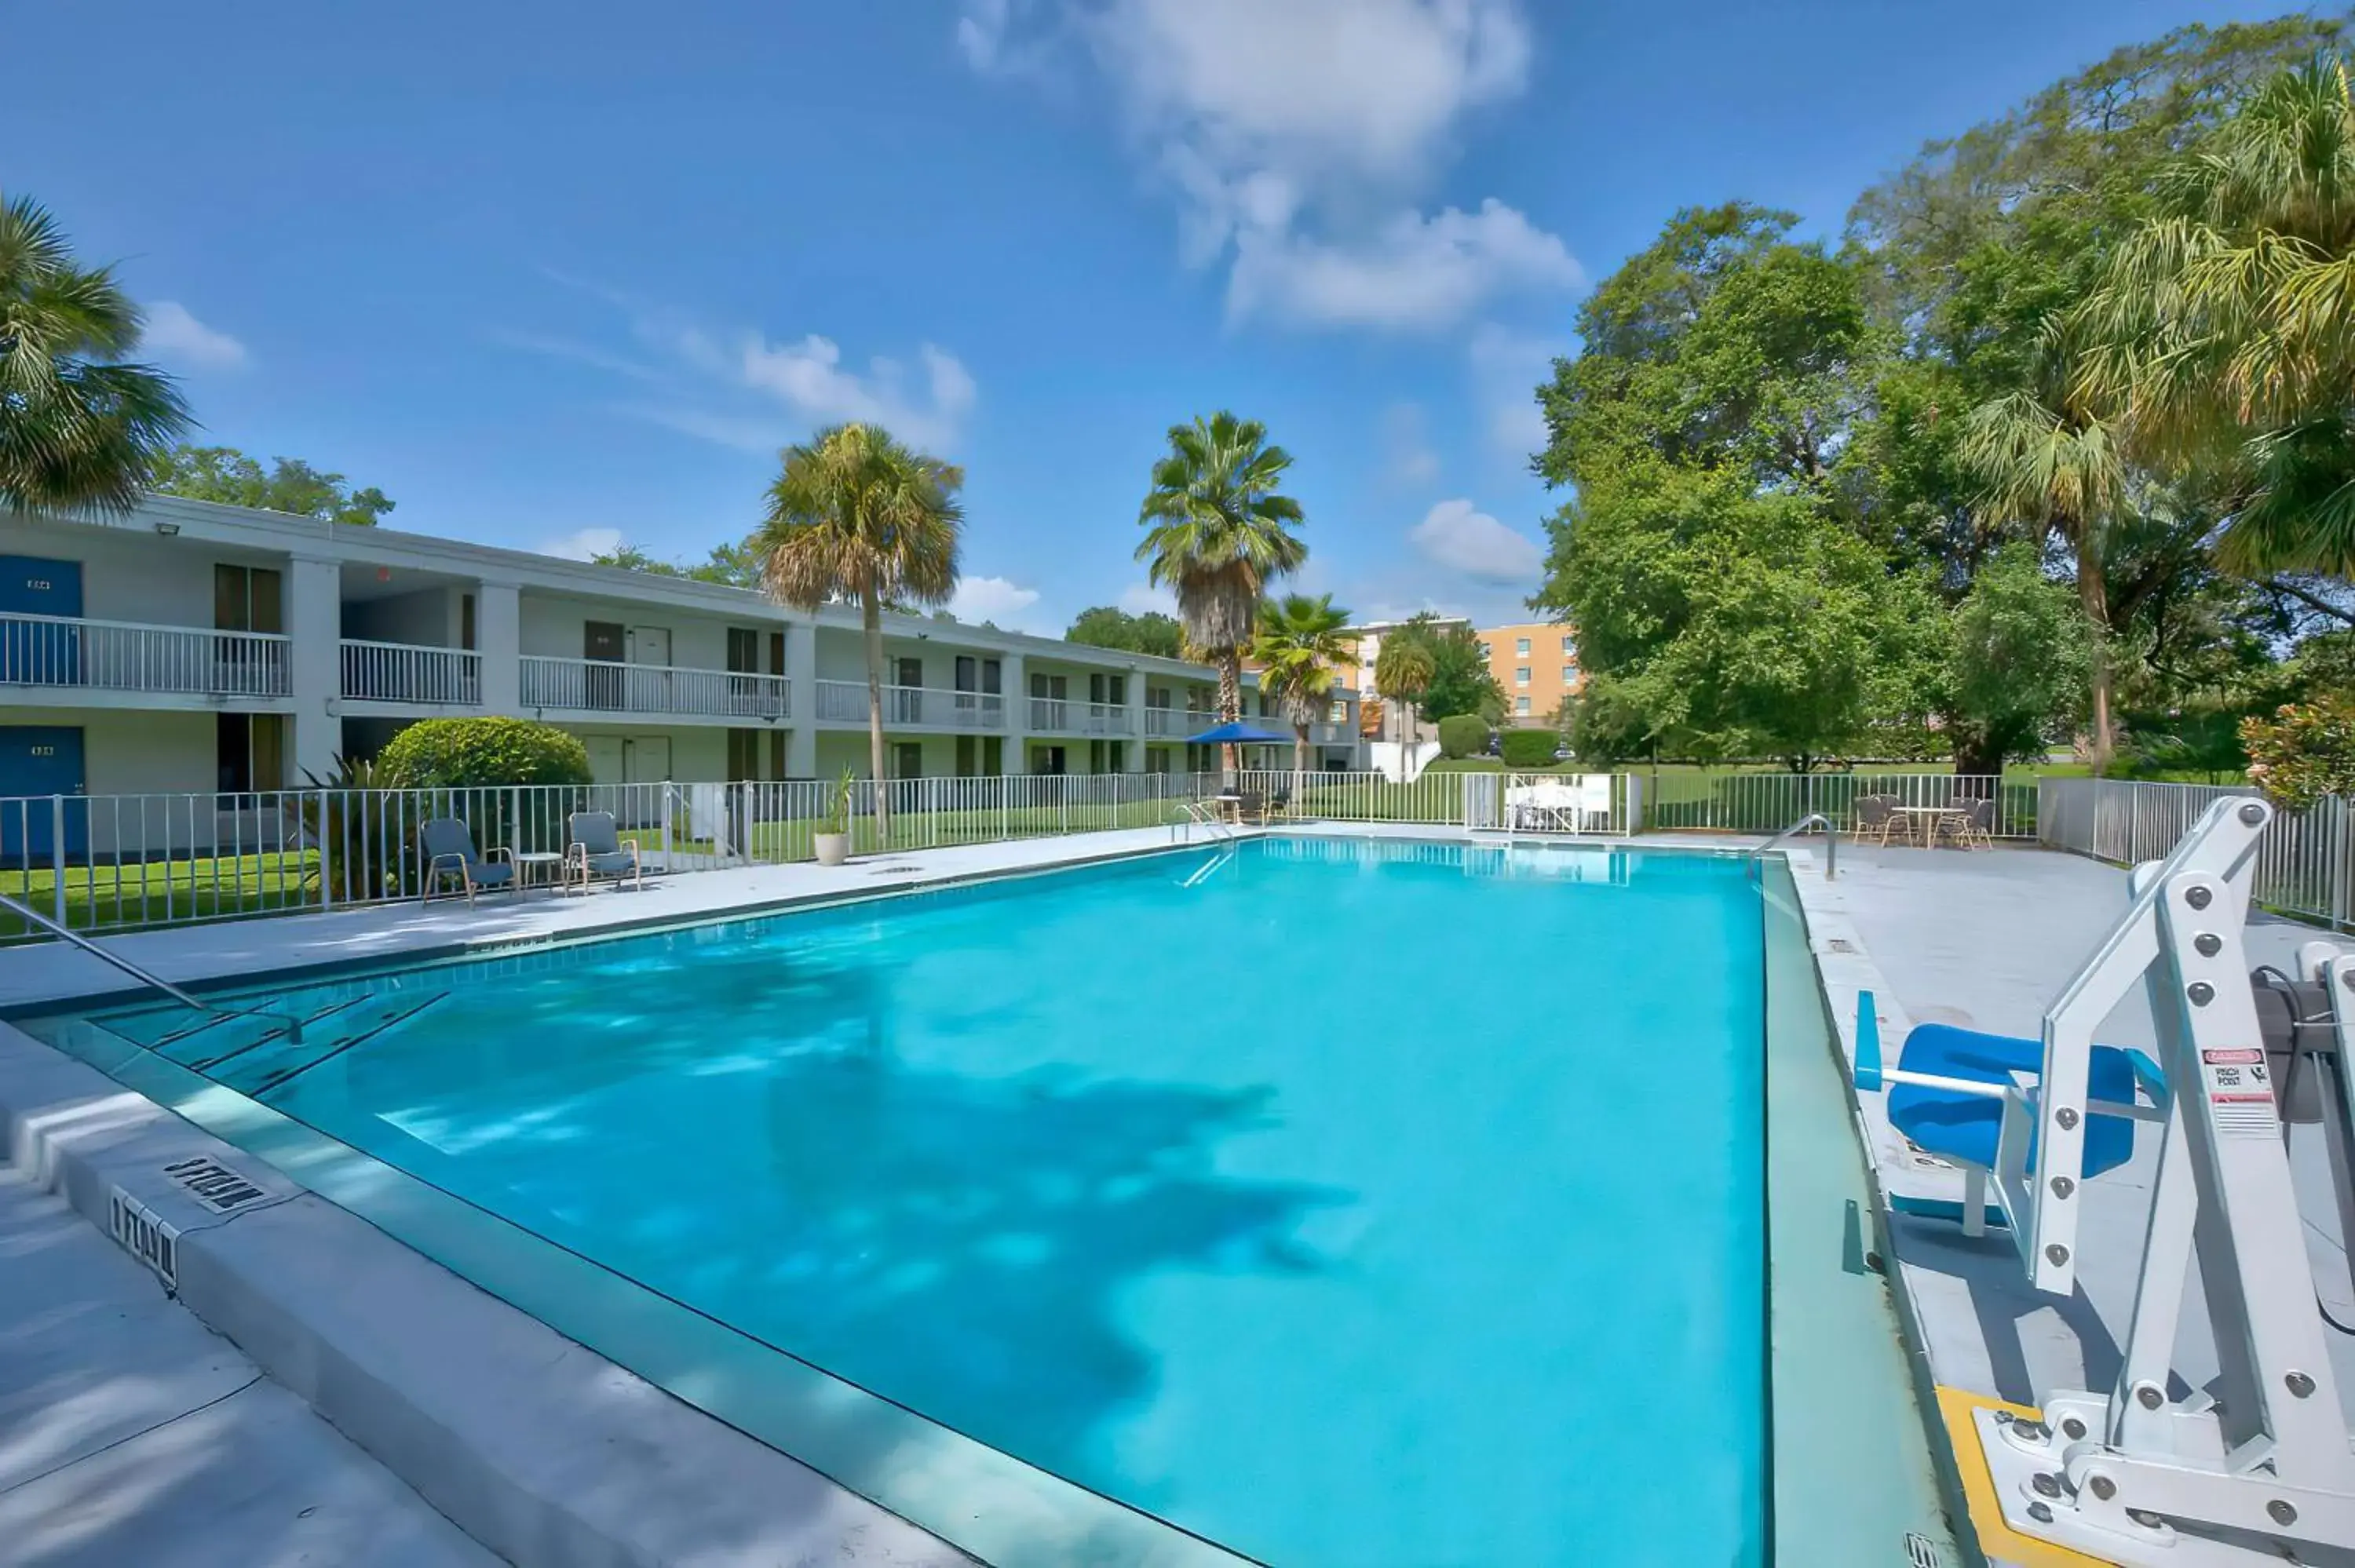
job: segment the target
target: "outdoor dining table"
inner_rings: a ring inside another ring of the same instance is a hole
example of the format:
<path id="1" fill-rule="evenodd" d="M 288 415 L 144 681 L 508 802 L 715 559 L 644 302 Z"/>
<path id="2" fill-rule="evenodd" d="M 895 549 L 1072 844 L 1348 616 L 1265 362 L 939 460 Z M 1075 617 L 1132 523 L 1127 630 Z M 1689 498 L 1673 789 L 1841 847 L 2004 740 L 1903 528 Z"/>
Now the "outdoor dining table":
<path id="1" fill-rule="evenodd" d="M 1891 806 L 1891 819 L 1907 823 L 1910 838 L 1912 822 L 1919 819 L 1923 824 L 1923 842 L 1924 847 L 1934 848 L 1938 826 L 1942 821 L 1957 813 L 1957 808 L 1952 805 L 1928 806 Z"/>

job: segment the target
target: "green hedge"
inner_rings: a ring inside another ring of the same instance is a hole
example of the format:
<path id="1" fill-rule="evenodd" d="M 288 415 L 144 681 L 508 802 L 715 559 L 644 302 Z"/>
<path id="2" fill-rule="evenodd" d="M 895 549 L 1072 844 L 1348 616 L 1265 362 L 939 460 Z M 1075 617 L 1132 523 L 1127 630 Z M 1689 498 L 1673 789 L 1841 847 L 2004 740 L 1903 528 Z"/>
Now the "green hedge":
<path id="1" fill-rule="evenodd" d="M 1444 756 L 1452 758 L 1464 758 L 1486 752 L 1489 730 L 1487 721 L 1476 715 L 1458 715 L 1441 719 L 1437 725 L 1438 740 Z"/>
<path id="2" fill-rule="evenodd" d="M 516 785 L 587 785 L 592 781 L 586 748 L 579 738 L 553 726 L 519 718 L 479 716 L 423 720 L 398 731 L 377 760 L 384 783 L 394 788 L 460 788 Z"/>
<path id="3" fill-rule="evenodd" d="M 1550 764 L 1560 742 L 1559 733 L 1550 729 L 1508 729 L 1501 734 L 1501 758 L 1508 767 L 1531 767 Z"/>

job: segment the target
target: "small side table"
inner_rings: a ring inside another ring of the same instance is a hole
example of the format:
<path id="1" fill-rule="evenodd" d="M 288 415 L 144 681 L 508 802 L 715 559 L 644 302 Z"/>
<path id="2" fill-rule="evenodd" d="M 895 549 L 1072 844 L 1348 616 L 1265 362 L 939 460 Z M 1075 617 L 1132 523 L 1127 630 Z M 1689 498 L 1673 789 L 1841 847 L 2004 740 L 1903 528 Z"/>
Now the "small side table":
<path id="1" fill-rule="evenodd" d="M 557 887 L 564 857 L 561 853 L 550 852 L 525 852 L 513 854 L 518 896 L 536 883 L 553 890 Z"/>

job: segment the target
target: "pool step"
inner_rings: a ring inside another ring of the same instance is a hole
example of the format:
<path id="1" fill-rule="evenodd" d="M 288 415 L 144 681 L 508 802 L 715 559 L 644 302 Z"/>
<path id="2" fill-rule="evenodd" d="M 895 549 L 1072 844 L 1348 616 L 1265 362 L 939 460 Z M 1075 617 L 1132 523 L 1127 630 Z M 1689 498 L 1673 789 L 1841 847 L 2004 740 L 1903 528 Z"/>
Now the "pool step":
<path id="1" fill-rule="evenodd" d="M 447 991 L 421 994 L 411 992 L 364 996 L 347 1009 L 340 1009 L 327 1026 L 314 1030 L 306 1025 L 302 1044 L 294 1044 L 281 1038 L 259 1043 L 255 1049 L 200 1070 L 230 1087 L 258 1099 L 317 1066 L 408 1022 L 446 998 Z"/>

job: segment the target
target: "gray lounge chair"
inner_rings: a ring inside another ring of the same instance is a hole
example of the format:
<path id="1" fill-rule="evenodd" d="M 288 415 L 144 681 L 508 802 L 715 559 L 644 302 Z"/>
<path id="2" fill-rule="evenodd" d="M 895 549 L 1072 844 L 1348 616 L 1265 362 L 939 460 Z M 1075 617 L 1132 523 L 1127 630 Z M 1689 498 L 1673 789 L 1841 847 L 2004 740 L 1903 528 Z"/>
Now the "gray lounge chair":
<path id="1" fill-rule="evenodd" d="M 424 861 L 421 902 L 430 902 L 445 878 L 455 877 L 462 885 L 471 906 L 478 890 L 517 887 L 512 854 L 505 846 L 495 846 L 488 855 L 478 854 L 467 823 L 458 818 L 440 818 L 426 821 L 419 830 L 420 849 Z M 490 856 L 507 856 L 504 861 L 494 861 Z"/>
<path id="2" fill-rule="evenodd" d="M 595 877 L 610 877 L 618 884 L 626 877 L 635 890 L 643 888 L 643 869 L 637 842 L 619 841 L 615 814 L 610 811 L 572 812 L 568 819 L 568 846 L 565 852 L 564 880 L 568 892 L 577 880 L 581 891 L 585 894 Z"/>

